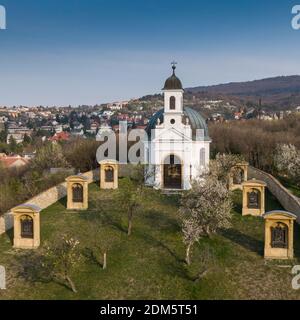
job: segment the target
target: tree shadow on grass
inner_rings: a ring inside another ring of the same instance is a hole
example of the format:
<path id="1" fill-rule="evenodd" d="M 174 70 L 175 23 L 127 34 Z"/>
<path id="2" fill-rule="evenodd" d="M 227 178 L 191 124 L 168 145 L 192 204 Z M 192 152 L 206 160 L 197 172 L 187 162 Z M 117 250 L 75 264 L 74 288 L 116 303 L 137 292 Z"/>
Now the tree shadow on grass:
<path id="1" fill-rule="evenodd" d="M 63 207 L 67 208 L 67 197 L 62 197 L 64 198 L 59 199 L 59 201 L 58 201 Z"/>
<path id="2" fill-rule="evenodd" d="M 180 201 L 181 197 L 180 194 L 176 194 L 170 195 L 160 194 L 159 197 L 160 202 L 163 204 L 168 205 L 172 205 L 178 207 L 180 205 Z"/>
<path id="3" fill-rule="evenodd" d="M 12 229 L 5 230 L 7 231 L 5 232 L 11 244 L 12 245 L 13 245 L 14 235 L 14 228 L 10 228 Z"/>
<path id="4" fill-rule="evenodd" d="M 100 210 L 94 209 L 93 211 L 89 211 L 89 213 L 84 212 L 80 213 L 79 217 L 89 222 L 101 223 L 101 225 L 106 225 L 110 226 L 119 231 L 123 233 L 127 233 L 127 228 L 126 228 L 122 225 L 122 221 L 121 217 L 118 217 L 112 214 L 105 210 Z"/>
<path id="5" fill-rule="evenodd" d="M 236 212 L 242 215 L 242 203 L 238 202 L 234 202 L 233 208 L 235 212 Z"/>
<path id="6" fill-rule="evenodd" d="M 30 283 L 40 283 L 45 284 L 54 283 L 66 288 L 66 289 L 71 290 L 69 286 L 61 280 L 56 278 L 52 276 L 51 271 L 53 270 L 48 269 L 45 265 L 45 257 L 40 252 L 36 251 L 30 251 L 16 256 L 13 263 L 13 267 L 16 271 L 18 277 Z"/>
<path id="7" fill-rule="evenodd" d="M 167 255 L 164 254 L 159 256 L 159 259 L 158 259 L 161 270 L 165 273 L 173 277 L 177 277 L 188 281 L 195 282 L 202 279 L 199 276 L 204 266 L 200 266 L 199 261 L 197 266 L 195 269 L 195 261 L 193 264 L 193 268 L 187 265 L 184 256 L 183 251 L 181 256 L 173 250 L 167 245 L 162 241 L 155 238 L 148 234 L 143 234 L 143 239 L 147 242 L 154 246 L 161 248 L 167 252 L 173 259 L 170 260 Z"/>
<path id="8" fill-rule="evenodd" d="M 156 247 L 161 248 L 164 250 L 178 262 L 183 263 L 185 263 L 185 260 L 180 256 L 172 249 L 167 245 L 163 242 L 144 232 L 138 232 L 136 229 L 135 234 L 135 236 L 139 236 L 138 237 L 143 239 L 145 242 L 151 246 L 155 246 Z"/>
<path id="9" fill-rule="evenodd" d="M 175 261 L 171 262 L 166 260 L 165 262 L 162 258 L 162 260 L 160 260 L 160 265 L 162 269 L 166 274 L 171 275 L 173 276 L 171 277 L 177 277 L 186 280 L 195 282 L 195 278 L 188 269 L 186 264 L 184 263 L 179 263 Z"/>
<path id="10" fill-rule="evenodd" d="M 151 235 L 144 232 L 140 232 L 136 231 L 135 235 L 144 240 L 149 246 L 163 249 L 169 256 L 174 258 L 170 260 L 167 255 L 161 254 L 158 259 L 160 267 L 166 274 L 179 277 L 185 280 L 194 281 L 194 277 L 191 276 L 183 256 L 178 255 L 177 253 L 162 241 L 157 239 Z"/>
<path id="11" fill-rule="evenodd" d="M 162 231 L 177 232 L 181 231 L 180 230 L 180 226 L 177 220 L 169 217 L 163 212 L 155 210 L 147 210 L 143 216 L 143 217 L 146 221 L 147 225 L 151 228 Z"/>
<path id="12" fill-rule="evenodd" d="M 100 181 L 95 179 L 98 178 L 98 174 L 97 176 L 94 176 L 94 181 L 89 184 L 89 188 L 96 188 L 96 190 L 97 192 L 101 190 L 100 187 Z"/>
<path id="13" fill-rule="evenodd" d="M 245 248 L 246 249 L 258 254 L 258 255 L 263 256 L 264 249 L 264 245 L 263 241 L 259 240 L 256 239 L 248 235 L 244 234 L 237 230 L 230 228 L 232 229 L 223 230 L 221 231 L 221 235 L 231 241 Z"/>
<path id="14" fill-rule="evenodd" d="M 46 268 L 43 268 L 44 259 L 42 255 L 36 252 L 29 251 L 22 254 L 16 255 L 14 262 L 14 267 L 16 268 L 18 277 L 19 277 L 29 282 L 51 283 L 51 278 Z"/>
<path id="15" fill-rule="evenodd" d="M 278 200 L 277 200 L 275 196 L 273 196 L 271 192 L 267 189 L 266 190 L 266 195 L 265 210 L 266 212 L 274 210 L 284 210 L 282 206 Z"/>
<path id="16" fill-rule="evenodd" d="M 242 214 L 242 196 L 243 198 L 242 191 L 240 190 L 234 190 L 232 193 L 233 203 L 233 207 L 234 211 L 240 214 Z"/>
<path id="17" fill-rule="evenodd" d="M 92 249 L 88 247 L 85 247 L 82 252 L 82 255 L 89 261 L 95 265 L 100 266 L 102 268 L 103 268 L 103 264 L 99 262 L 97 258 L 96 258 L 94 253 Z"/>

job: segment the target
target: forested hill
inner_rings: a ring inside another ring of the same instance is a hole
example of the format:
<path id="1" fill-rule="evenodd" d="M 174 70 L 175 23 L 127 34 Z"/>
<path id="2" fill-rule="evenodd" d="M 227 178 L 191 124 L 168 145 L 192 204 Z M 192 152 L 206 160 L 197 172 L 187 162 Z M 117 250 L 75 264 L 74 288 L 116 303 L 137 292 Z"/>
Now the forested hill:
<path id="1" fill-rule="evenodd" d="M 187 93 L 200 98 L 218 98 L 225 97 L 238 100 L 242 102 L 249 102 L 257 103 L 261 98 L 263 103 L 264 104 L 273 105 L 274 107 L 287 108 L 292 108 L 300 105 L 300 75 L 294 75 L 292 76 L 283 76 L 263 79 L 259 80 L 243 82 L 235 82 L 210 86 L 202 86 L 186 89 Z"/>

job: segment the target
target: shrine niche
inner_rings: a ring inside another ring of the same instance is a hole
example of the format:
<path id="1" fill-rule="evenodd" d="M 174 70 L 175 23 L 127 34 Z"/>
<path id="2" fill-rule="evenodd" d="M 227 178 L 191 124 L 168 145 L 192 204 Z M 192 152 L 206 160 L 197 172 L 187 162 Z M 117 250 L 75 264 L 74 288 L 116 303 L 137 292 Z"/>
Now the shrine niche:
<path id="1" fill-rule="evenodd" d="M 14 220 L 14 248 L 25 249 L 34 249 L 40 247 L 40 213 L 41 209 L 36 206 L 27 204 L 29 205 L 22 205 L 12 209 Z"/>
<path id="2" fill-rule="evenodd" d="M 292 259 L 294 255 L 293 241 L 294 235 L 294 221 L 296 220 L 297 216 L 292 213 L 285 211 L 276 210 L 264 214 L 263 216 L 265 220 L 265 242 L 264 257 L 267 259 Z"/>
<path id="3" fill-rule="evenodd" d="M 118 169 L 119 167 L 117 161 L 109 160 L 103 160 L 100 164 L 100 188 L 103 189 L 117 189 L 118 187 Z"/>
<path id="4" fill-rule="evenodd" d="M 248 168 L 249 164 L 246 162 L 241 162 L 233 167 L 230 172 L 229 177 L 229 189 L 233 191 L 234 190 L 238 189 L 242 190 L 242 183 L 248 180 Z"/>
<path id="5" fill-rule="evenodd" d="M 265 212 L 265 192 L 266 184 L 265 182 L 253 179 L 242 183 L 243 193 L 243 205 L 242 214 L 245 215 L 262 216 Z"/>
<path id="6" fill-rule="evenodd" d="M 67 209 L 70 210 L 84 210 L 88 209 L 88 179 L 84 176 L 80 174 L 75 176 L 71 176 L 66 179 L 67 185 Z"/>

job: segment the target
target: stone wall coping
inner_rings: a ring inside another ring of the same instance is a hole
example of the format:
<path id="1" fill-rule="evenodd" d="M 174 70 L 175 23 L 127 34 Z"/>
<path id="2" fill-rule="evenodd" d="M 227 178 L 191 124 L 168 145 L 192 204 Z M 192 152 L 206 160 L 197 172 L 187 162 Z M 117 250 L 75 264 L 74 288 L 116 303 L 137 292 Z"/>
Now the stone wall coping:
<path id="1" fill-rule="evenodd" d="M 26 203 L 15 207 L 10 210 L 13 212 L 21 211 L 23 210 L 32 211 L 36 213 L 39 213 L 42 209 L 38 206 L 32 204 Z"/>
<path id="2" fill-rule="evenodd" d="M 267 185 L 269 191 L 275 196 L 282 206 L 287 212 L 291 213 L 297 217 L 297 223 L 300 224 L 300 199 L 296 196 L 289 190 L 285 187 L 272 175 L 254 167 L 249 166 L 249 177 L 257 178 L 264 181 Z M 282 210 L 277 210 L 278 212 Z"/>
<path id="3" fill-rule="evenodd" d="M 273 180 L 273 182 L 277 184 L 278 186 L 279 187 L 285 191 L 288 195 L 300 204 L 300 200 L 297 196 L 293 195 L 290 191 L 279 182 L 275 177 L 268 173 L 264 171 L 251 166 L 249 166 L 250 169 L 254 169 L 254 170 L 259 172 L 264 175 L 268 176 L 269 178 Z"/>
<path id="4" fill-rule="evenodd" d="M 237 163 L 233 166 L 235 167 L 244 166 L 249 166 L 249 163 L 245 161 L 242 161 Z"/>
<path id="5" fill-rule="evenodd" d="M 267 183 L 261 180 L 258 180 L 253 178 L 253 179 L 246 181 L 241 184 L 244 186 L 262 186 L 266 187 L 267 185 Z"/>
<path id="6" fill-rule="evenodd" d="M 264 219 L 269 218 L 276 215 L 281 215 L 294 220 L 297 219 L 297 216 L 294 214 L 290 212 L 282 210 L 272 210 L 274 211 L 270 211 L 264 214 L 263 217 L 266 218 Z"/>
<path id="7" fill-rule="evenodd" d="M 70 176 L 65 179 L 67 182 L 72 181 L 76 181 L 80 180 L 84 182 L 88 181 L 88 178 L 85 176 L 81 174 L 77 175 Z"/>
<path id="8" fill-rule="evenodd" d="M 108 164 L 106 165 L 113 164 L 119 164 L 119 162 L 117 160 L 113 159 L 103 159 L 105 160 L 101 160 L 99 163 L 98 161 L 99 165 L 104 165 Z"/>

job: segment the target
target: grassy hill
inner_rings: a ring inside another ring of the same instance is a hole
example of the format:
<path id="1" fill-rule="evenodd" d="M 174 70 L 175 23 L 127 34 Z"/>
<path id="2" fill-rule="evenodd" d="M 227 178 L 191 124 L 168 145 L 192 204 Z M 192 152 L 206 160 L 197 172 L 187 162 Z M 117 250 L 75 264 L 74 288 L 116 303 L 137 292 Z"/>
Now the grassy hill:
<path id="1" fill-rule="evenodd" d="M 8 289 L 0 292 L 0 299 L 250 299 L 300 299 L 300 293 L 291 289 L 291 262 L 264 262 L 263 255 L 264 224 L 261 218 L 241 217 L 241 192 L 235 192 L 235 205 L 232 228 L 210 239 L 202 239 L 193 251 L 193 265 L 189 267 L 183 262 L 184 248 L 177 214 L 178 202 L 177 196 L 168 197 L 149 189 L 139 214 L 135 217 L 132 237 L 128 238 L 126 234 L 127 220 L 116 200 L 117 191 L 102 191 L 95 183 L 90 188 L 90 209 L 85 212 L 65 211 L 66 198 L 41 212 L 42 245 L 59 235 L 70 234 L 79 239 L 82 253 L 82 258 L 74 278 L 79 293 L 74 294 L 62 284 L 45 281 L 35 273 L 32 259 L 34 252 L 13 250 L 11 244 L 12 231 L 0 237 L 0 265 L 7 267 L 8 277 Z M 99 231 L 103 241 L 110 240 L 112 247 L 108 255 L 108 268 L 104 272 L 90 255 L 90 246 L 95 237 L 91 228 L 99 219 L 104 226 Z M 281 207 L 269 193 L 267 199 L 267 210 Z M 196 275 L 205 270 L 209 270 L 202 279 L 196 280 Z M 300 256 L 299 246 L 300 241 L 296 240 L 296 255 Z"/>

